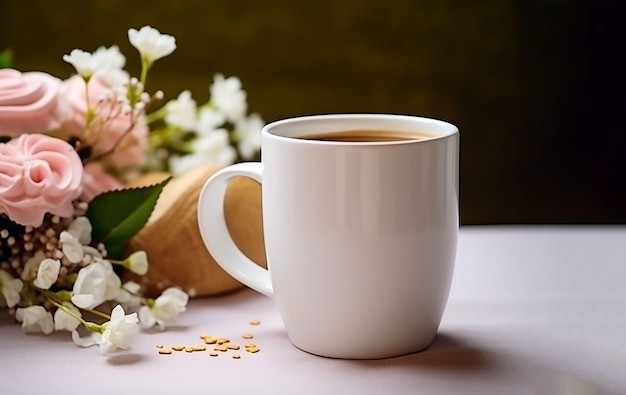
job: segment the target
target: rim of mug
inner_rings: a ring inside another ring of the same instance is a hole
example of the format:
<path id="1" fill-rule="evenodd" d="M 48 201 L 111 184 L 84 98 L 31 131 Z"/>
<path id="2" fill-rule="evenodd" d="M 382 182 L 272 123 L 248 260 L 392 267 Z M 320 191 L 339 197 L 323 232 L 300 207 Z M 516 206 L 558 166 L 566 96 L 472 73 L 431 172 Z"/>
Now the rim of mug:
<path id="1" fill-rule="evenodd" d="M 335 113 L 331 114 L 316 114 L 290 117 L 270 122 L 263 126 L 262 133 L 280 139 L 296 142 L 305 142 L 309 144 L 373 145 L 388 145 L 421 143 L 448 138 L 459 133 L 458 128 L 450 122 L 428 117 L 413 115 L 385 113 Z M 356 130 L 369 130 L 373 131 L 388 130 L 399 132 L 414 133 L 416 128 L 400 128 L 396 126 L 402 123 L 419 123 L 430 130 L 419 130 L 420 134 L 428 135 L 427 138 L 418 139 L 360 142 L 330 141 L 307 139 L 301 137 L 322 132 L 329 133 Z M 368 123 L 367 125 L 357 126 L 349 126 L 348 122 L 353 125 L 355 121 Z M 298 133 L 284 133 L 297 125 Z M 310 128 L 303 131 L 302 124 L 311 124 Z M 328 123 L 327 128 L 323 126 L 326 121 Z M 346 123 L 346 127 L 342 127 L 342 123 Z M 395 122 L 396 127 L 392 126 Z"/>

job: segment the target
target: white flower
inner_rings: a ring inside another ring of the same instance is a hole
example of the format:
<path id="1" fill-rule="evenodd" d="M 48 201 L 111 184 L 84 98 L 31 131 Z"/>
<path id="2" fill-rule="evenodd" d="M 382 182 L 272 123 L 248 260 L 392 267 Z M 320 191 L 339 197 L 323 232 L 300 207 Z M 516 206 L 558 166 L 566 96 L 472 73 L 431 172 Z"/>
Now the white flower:
<path id="1" fill-rule="evenodd" d="M 204 156 L 206 164 L 217 164 L 223 166 L 232 164 L 236 158 L 236 150 L 230 145 L 228 131 L 221 129 L 199 138 L 194 143 L 194 149 L 195 153 Z"/>
<path id="2" fill-rule="evenodd" d="M 96 58 L 89 52 L 84 51 L 80 49 L 73 49 L 69 55 L 64 55 L 63 58 L 64 61 L 71 64 L 81 76 L 85 79 L 89 79 L 97 70 L 99 65 L 97 56 Z"/>
<path id="3" fill-rule="evenodd" d="M 130 43 L 138 50 L 142 57 L 144 59 L 150 64 L 156 60 L 168 55 L 172 53 L 176 48 L 175 37 L 166 34 L 162 34 L 156 29 L 149 26 L 144 26 L 138 31 L 132 28 L 128 30 L 128 35 Z"/>
<path id="4" fill-rule="evenodd" d="M 71 300 L 77 307 L 85 309 L 92 309 L 99 305 L 105 301 L 114 299 L 120 291 L 121 281 L 114 271 L 110 262 L 99 258 L 94 258 L 93 263 L 79 270 L 73 289 L 73 295 Z"/>
<path id="5" fill-rule="evenodd" d="M 127 349 L 130 344 L 131 337 L 139 332 L 137 313 L 132 313 L 126 316 L 124 309 L 118 304 L 112 311 L 110 322 L 104 324 L 105 328 L 99 343 L 101 352 L 111 352 L 118 348 Z"/>
<path id="6" fill-rule="evenodd" d="M 123 69 L 126 59 L 117 46 L 107 47 L 99 47 L 93 54 L 79 49 L 72 50 L 69 55 L 64 55 L 62 59 L 73 65 L 77 71 L 85 80 L 89 80 L 93 75 L 97 73 L 107 85 L 114 88 L 119 87 L 128 82 L 129 76 L 127 72 Z"/>
<path id="7" fill-rule="evenodd" d="M 106 278 L 105 288 L 104 295 L 107 301 L 115 299 L 119 293 L 121 289 L 121 281 L 118 275 L 114 272 L 112 264 L 109 261 L 101 259 L 96 259 L 96 263 L 98 263 L 105 268 Z"/>
<path id="8" fill-rule="evenodd" d="M 76 306 L 86 309 L 92 309 L 105 301 L 104 293 L 106 284 L 106 271 L 104 267 L 97 263 L 93 263 L 79 270 L 73 289 L 73 295 L 71 299 Z"/>
<path id="9" fill-rule="evenodd" d="M 40 263 L 37 273 L 37 276 L 33 283 L 37 287 L 41 289 L 48 289 L 57 281 L 61 265 L 60 261 L 55 259 L 47 258 Z"/>
<path id="10" fill-rule="evenodd" d="M 241 119 L 240 121 L 236 123 L 235 131 L 238 139 L 238 148 L 243 158 L 248 160 L 253 158 L 255 154 L 261 148 L 261 130 L 264 124 L 262 119 L 259 114 L 253 112 L 249 117 Z"/>
<path id="11" fill-rule="evenodd" d="M 236 122 L 246 115 L 247 108 L 247 99 L 246 92 L 241 89 L 241 81 L 236 77 L 230 77 L 226 79 L 220 74 L 216 74 L 214 77 L 214 81 L 210 88 L 211 100 L 214 105 L 232 122 Z"/>
<path id="12" fill-rule="evenodd" d="M 186 90 L 179 94 L 178 98 L 167 103 L 165 108 L 166 110 L 165 121 L 170 125 L 189 131 L 194 130 L 197 122 L 196 117 L 197 105 L 196 101 L 192 98 L 190 91 Z"/>
<path id="13" fill-rule="evenodd" d="M 125 67 L 126 60 L 125 56 L 121 53 L 118 46 L 115 45 L 108 48 L 102 46 L 97 49 L 91 56 L 96 59 L 94 60 L 98 67 L 99 71 L 121 70 Z"/>
<path id="14" fill-rule="evenodd" d="M 62 231 L 59 237 L 59 239 L 62 245 L 62 251 L 69 261 L 73 263 L 78 263 L 83 259 L 84 253 L 82 245 L 77 238 L 67 231 Z"/>
<path id="15" fill-rule="evenodd" d="M 40 264 L 46 257 L 45 253 L 41 250 L 37 250 L 34 255 L 25 262 L 24 267 L 20 276 L 23 281 L 31 281 L 35 279 L 37 275 L 38 269 Z"/>
<path id="16" fill-rule="evenodd" d="M 80 324 L 80 321 L 74 316 L 81 317 L 81 314 L 78 308 L 68 302 L 64 302 L 63 305 L 64 308 L 58 308 L 54 315 L 54 329 L 57 331 L 65 330 L 70 331 L 75 331 Z M 69 310 L 73 315 L 69 314 L 65 309 Z"/>
<path id="17" fill-rule="evenodd" d="M 174 175 L 180 175 L 193 168 L 199 166 L 204 166 L 215 165 L 224 166 L 232 164 L 236 158 L 236 151 L 230 144 L 227 130 L 220 129 L 208 134 L 200 137 L 194 141 L 194 152 L 181 157 L 174 155 L 170 158 L 169 165 L 171 170 Z"/>
<path id="18" fill-rule="evenodd" d="M 140 275 L 146 275 L 148 268 L 148 264 L 147 255 L 145 251 L 141 250 L 133 253 L 128 257 L 124 261 L 124 266 L 134 273 Z"/>
<path id="19" fill-rule="evenodd" d="M 81 244 L 86 245 L 90 244 L 91 242 L 92 225 L 87 217 L 81 216 L 74 219 L 68 228 L 68 232 L 78 239 Z"/>
<path id="20" fill-rule="evenodd" d="M 198 114 L 198 120 L 196 130 L 197 134 L 201 136 L 207 135 L 215 131 L 220 129 L 222 125 L 226 122 L 226 118 L 224 114 L 219 111 L 215 108 L 211 107 L 202 107 Z"/>
<path id="21" fill-rule="evenodd" d="M 6 303 L 9 308 L 13 307 L 19 302 L 20 298 L 20 293 L 23 286 L 23 282 L 19 279 L 13 278 L 10 274 L 5 271 L 0 269 L 0 296 L 2 296 Z"/>
<path id="22" fill-rule="evenodd" d="M 177 288 L 168 288 L 156 299 L 151 307 L 146 306 L 142 306 L 139 310 L 140 325 L 145 328 L 149 328 L 157 324 L 160 329 L 164 329 L 167 323 L 173 320 L 182 312 L 186 310 L 186 306 L 188 302 L 189 296 L 184 292 Z"/>
<path id="23" fill-rule="evenodd" d="M 35 305 L 29 307 L 17 309 L 15 315 L 17 321 L 22 322 L 22 327 L 25 332 L 30 332 L 35 333 L 42 332 L 46 334 L 53 332 L 54 326 L 52 314 L 43 307 L 39 305 Z"/>
<path id="24" fill-rule="evenodd" d="M 72 339 L 78 346 L 87 347 L 94 345 L 99 345 L 101 353 L 114 352 L 117 348 L 126 349 L 130 346 L 131 337 L 139 332 L 137 313 L 133 313 L 126 315 L 122 306 L 118 305 L 112 311 L 110 320 L 101 326 L 105 329 L 101 334 L 94 332 L 87 336 L 81 338 L 75 329 L 72 333 Z"/>
<path id="25" fill-rule="evenodd" d="M 84 258 L 84 250 L 83 245 L 88 245 L 91 241 L 92 226 L 88 218 L 84 217 L 77 217 L 70 225 L 67 231 L 62 231 L 59 238 L 62 244 L 62 251 L 71 263 L 78 263 Z"/>
<path id="26" fill-rule="evenodd" d="M 137 296 L 140 294 L 141 288 L 140 284 L 132 281 L 128 281 L 122 285 L 122 289 L 117 296 L 115 300 L 120 303 L 127 307 L 137 307 L 141 305 L 141 297 Z"/>
<path id="27" fill-rule="evenodd" d="M 110 87 L 115 88 L 120 88 L 129 81 L 130 75 L 123 69 L 127 60 L 119 50 L 119 46 L 112 46 L 108 48 L 104 47 L 99 47 L 92 55 L 97 68 L 96 71 L 104 83 Z"/>

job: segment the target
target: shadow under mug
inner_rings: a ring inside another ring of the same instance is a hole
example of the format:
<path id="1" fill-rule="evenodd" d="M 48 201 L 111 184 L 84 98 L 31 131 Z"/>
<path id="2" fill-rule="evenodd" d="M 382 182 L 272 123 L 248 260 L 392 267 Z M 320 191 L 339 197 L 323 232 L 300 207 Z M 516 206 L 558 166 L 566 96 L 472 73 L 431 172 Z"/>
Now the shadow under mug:
<path id="1" fill-rule="evenodd" d="M 291 118 L 267 124 L 262 131 L 262 162 L 239 163 L 220 170 L 207 181 L 199 197 L 198 218 L 200 232 L 208 250 L 222 268 L 240 282 L 272 298 L 277 305 L 290 340 L 296 347 L 313 354 L 334 358 L 371 359 L 391 357 L 419 351 L 427 347 L 435 337 L 447 302 L 454 269 L 459 222 L 458 205 L 458 171 L 459 133 L 455 126 L 443 121 L 413 116 L 382 114 L 336 114 Z M 255 264 L 238 249 L 229 234 L 223 212 L 224 195 L 230 179 L 240 176 L 251 177 L 262 184 L 262 209 L 267 270 Z M 377 135 L 366 141 L 341 141 L 340 134 Z"/>

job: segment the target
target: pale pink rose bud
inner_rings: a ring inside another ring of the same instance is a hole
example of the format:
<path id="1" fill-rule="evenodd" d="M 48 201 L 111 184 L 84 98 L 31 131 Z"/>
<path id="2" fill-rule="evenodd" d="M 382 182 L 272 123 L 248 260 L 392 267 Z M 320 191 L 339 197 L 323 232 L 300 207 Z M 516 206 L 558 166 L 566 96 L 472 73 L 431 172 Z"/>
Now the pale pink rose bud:
<path id="1" fill-rule="evenodd" d="M 115 102 L 102 102 L 95 108 L 96 112 L 95 117 L 92 121 L 92 127 L 88 132 L 84 129 L 86 124 L 87 102 L 85 95 L 85 81 L 79 76 L 75 76 L 63 82 L 62 93 L 70 102 L 73 112 L 73 116 L 63 124 L 63 138 L 72 135 L 82 138 L 84 143 L 92 146 L 94 156 L 108 152 L 119 142 L 113 153 L 103 158 L 104 162 L 113 167 L 121 168 L 144 164 L 148 141 L 148 128 L 143 113 L 132 124 L 132 115 L 128 114 Z M 113 95 L 114 87 L 107 85 L 106 81 L 96 72 L 89 81 L 89 102 L 94 107 L 105 94 Z M 131 128 L 130 132 L 126 133 Z"/>
<path id="2" fill-rule="evenodd" d="M 24 133 L 43 133 L 58 128 L 61 124 L 70 114 L 70 109 L 68 104 L 59 93 L 61 82 L 58 78 L 42 72 L 22 72 L 12 69 L 0 69 L 0 135 L 15 137 Z"/>
<path id="3" fill-rule="evenodd" d="M 13 221 L 23 225 L 37 227 L 41 225 L 45 214 L 49 213 L 63 217 L 70 217 L 74 211 L 72 201 L 79 197 L 82 189 L 83 165 L 76 151 L 65 141 L 42 134 L 24 134 L 5 143 L 0 144 L 0 213 L 4 213 Z"/>

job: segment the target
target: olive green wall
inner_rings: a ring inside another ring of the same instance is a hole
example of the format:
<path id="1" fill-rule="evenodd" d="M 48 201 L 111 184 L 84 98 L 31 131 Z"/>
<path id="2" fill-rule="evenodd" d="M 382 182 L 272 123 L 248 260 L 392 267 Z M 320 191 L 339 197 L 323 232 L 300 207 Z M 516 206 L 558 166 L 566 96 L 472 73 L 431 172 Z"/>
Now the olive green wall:
<path id="1" fill-rule="evenodd" d="M 73 48 L 94 51 L 98 46 L 118 44 L 127 57 L 131 71 L 138 71 L 135 51 L 127 42 L 126 29 L 149 24 L 178 38 L 176 53 L 158 62 L 152 71 L 148 89 L 162 88 L 170 98 L 184 89 L 190 89 L 199 101 L 205 100 L 214 73 L 239 76 L 248 92 L 250 109 L 261 113 L 266 121 L 302 114 L 336 112 L 387 112 L 424 115 L 451 121 L 461 129 L 461 212 L 463 224 L 498 223 L 626 223 L 625 129 L 622 119 L 626 103 L 624 74 L 626 2 L 618 1 L 534 0 L 454 1 L 396 0 L 376 1 L 276 0 L 79 1 L 5 0 L 0 1 L 0 48 L 12 47 L 15 67 L 22 70 L 42 69 L 65 79 L 73 71 L 61 58 Z"/>

